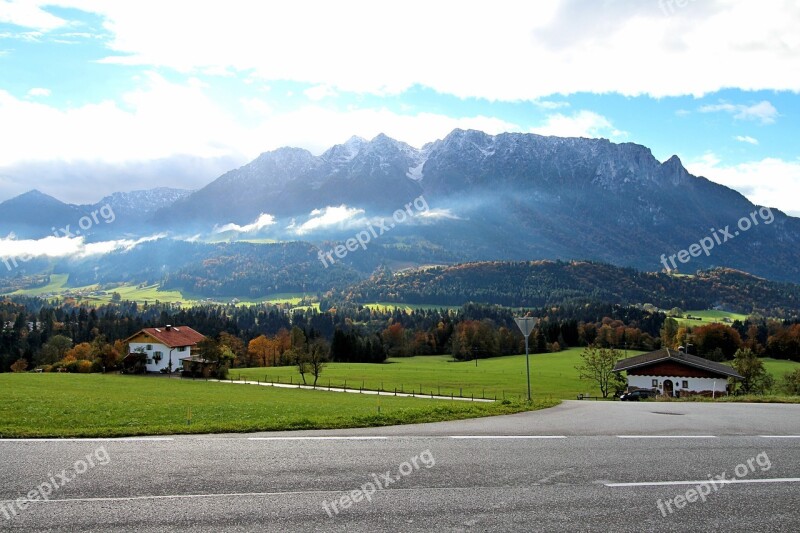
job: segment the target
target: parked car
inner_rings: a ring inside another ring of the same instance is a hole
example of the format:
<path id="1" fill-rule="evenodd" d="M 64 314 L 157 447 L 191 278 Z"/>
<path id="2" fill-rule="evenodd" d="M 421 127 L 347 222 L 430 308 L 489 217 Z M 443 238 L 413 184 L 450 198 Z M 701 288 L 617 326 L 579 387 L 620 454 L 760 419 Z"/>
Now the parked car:
<path id="1" fill-rule="evenodd" d="M 656 397 L 658 393 L 656 391 L 644 389 L 639 389 L 625 393 L 620 396 L 620 401 L 638 401 L 644 399 L 652 398 Z"/>

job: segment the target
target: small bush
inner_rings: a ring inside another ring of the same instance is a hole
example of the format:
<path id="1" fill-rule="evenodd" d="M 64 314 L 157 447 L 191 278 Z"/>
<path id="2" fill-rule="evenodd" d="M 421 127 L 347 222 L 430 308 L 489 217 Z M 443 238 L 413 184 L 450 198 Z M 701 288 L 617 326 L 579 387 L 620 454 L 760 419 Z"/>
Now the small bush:
<path id="1" fill-rule="evenodd" d="M 800 395 L 800 367 L 792 372 L 786 373 L 783 377 L 783 388 L 787 394 L 792 395 Z"/>

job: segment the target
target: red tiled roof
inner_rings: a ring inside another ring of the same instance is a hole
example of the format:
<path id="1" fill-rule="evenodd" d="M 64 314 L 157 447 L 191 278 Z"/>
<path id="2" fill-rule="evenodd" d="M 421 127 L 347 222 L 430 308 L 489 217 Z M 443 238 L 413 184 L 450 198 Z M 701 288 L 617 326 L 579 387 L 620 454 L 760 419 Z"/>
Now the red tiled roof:
<path id="1" fill-rule="evenodd" d="M 169 329 L 166 327 L 152 328 L 145 328 L 135 335 L 129 338 L 128 340 L 142 333 L 154 338 L 159 342 L 171 348 L 186 346 L 191 346 L 196 344 L 206 337 L 188 326 L 170 326 Z"/>

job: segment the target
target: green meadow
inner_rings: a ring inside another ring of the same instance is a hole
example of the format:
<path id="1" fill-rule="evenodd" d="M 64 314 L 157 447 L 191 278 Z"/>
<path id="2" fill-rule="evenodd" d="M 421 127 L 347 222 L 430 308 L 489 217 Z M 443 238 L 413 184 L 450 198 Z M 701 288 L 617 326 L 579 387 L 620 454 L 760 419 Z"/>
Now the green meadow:
<path id="1" fill-rule="evenodd" d="M 350 363 L 330 363 L 323 369 L 317 387 L 345 387 L 358 389 L 421 393 L 425 395 L 449 395 L 497 399 L 523 399 L 527 397 L 524 355 L 512 356 L 478 360 L 477 367 L 474 361 L 454 362 L 450 356 L 423 356 L 390 359 L 384 364 Z M 537 399 L 575 399 L 579 394 L 597 396 L 601 393 L 595 383 L 579 379 L 576 366 L 580 365 L 583 348 L 571 348 L 558 353 L 530 354 L 532 398 Z M 296 367 L 278 367 L 231 369 L 230 378 L 297 384 L 303 383 Z M 800 363 L 764 358 L 765 366 L 779 384 L 784 374 L 800 367 Z M 644 352 L 628 350 L 628 358 Z M 310 384 L 314 377 L 307 375 L 306 379 Z"/>
<path id="2" fill-rule="evenodd" d="M 454 362 L 450 356 L 423 356 L 390 359 L 384 364 L 350 363 L 329 363 L 323 370 L 317 386 L 342 387 L 373 390 L 412 392 L 425 394 L 446 395 L 499 399 L 508 398 L 527 398 L 526 368 L 525 354 L 513 356 L 500 357 L 475 361 Z M 583 348 L 573 348 L 558 353 L 530 354 L 532 397 L 536 399 L 574 399 L 580 394 L 595 396 L 601 394 L 595 383 L 578 379 L 577 367 Z M 250 380 L 299 383 L 300 375 L 295 367 L 232 369 L 229 377 Z M 643 352 L 628 351 L 629 357 Z"/>
<path id="3" fill-rule="evenodd" d="M 736 320 L 743 321 L 747 318 L 747 315 L 743 314 L 714 310 L 696 310 L 684 312 L 686 316 L 692 315 L 693 319 L 683 318 L 676 318 L 679 324 L 687 326 L 696 326 L 705 325 L 713 323 L 731 323 Z M 725 322 L 726 318 L 730 322 Z"/>
<path id="4" fill-rule="evenodd" d="M 47 437 L 111 437 L 141 435 L 267 431 L 364 427 L 442 421 L 505 414 L 548 407 L 559 403 L 537 401 L 531 407 L 525 402 L 473 402 L 369 395 L 279 388 L 161 377 L 90 374 L 73 374 L 21 373 L 17 374 L 0 374 L 0 438 Z"/>

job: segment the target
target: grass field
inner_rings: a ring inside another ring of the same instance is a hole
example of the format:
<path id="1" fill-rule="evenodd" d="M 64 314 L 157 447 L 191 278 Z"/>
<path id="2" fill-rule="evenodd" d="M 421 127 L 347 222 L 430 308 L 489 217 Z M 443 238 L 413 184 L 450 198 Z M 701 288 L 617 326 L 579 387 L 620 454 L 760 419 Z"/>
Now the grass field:
<path id="1" fill-rule="evenodd" d="M 11 295 L 34 296 L 40 296 L 46 294 L 61 296 L 67 293 L 77 294 L 76 299 L 82 303 L 89 305 L 99 305 L 111 302 L 113 293 L 118 292 L 123 300 L 136 302 L 141 304 L 146 302 L 153 303 L 157 301 L 164 303 L 181 303 L 187 306 L 200 305 L 206 301 L 202 296 L 189 294 L 176 290 L 159 290 L 159 283 L 147 286 L 131 285 L 122 285 L 115 288 L 103 289 L 108 294 L 102 295 L 94 295 L 88 294 L 102 289 L 98 284 L 79 287 L 68 287 L 68 274 L 51 274 L 50 283 L 41 287 L 15 291 Z M 252 305 L 257 303 L 266 302 L 273 304 L 291 304 L 297 309 L 303 308 L 308 309 L 314 308 L 318 310 L 320 305 L 316 302 L 306 306 L 299 306 L 304 298 L 309 296 L 302 293 L 276 293 L 258 299 L 238 298 L 240 305 Z M 223 303 L 231 301 L 233 297 L 213 298 L 214 301 Z"/>
<path id="2" fill-rule="evenodd" d="M 777 384 L 779 385 L 784 375 L 795 370 L 800 367 L 800 363 L 786 360 L 780 360 L 769 358 L 762 358 L 765 368 L 775 379 Z"/>
<path id="3" fill-rule="evenodd" d="M 366 395 L 291 389 L 153 377 L 91 374 L 0 374 L 0 437 L 103 437 L 141 435 L 339 428 L 376 426 L 441 421 L 512 413 L 530 409 L 525 403 L 507 402 L 484 403 Z M 535 402 L 534 409 L 552 406 L 558 402 Z M 191 425 L 186 423 L 191 408 Z"/>
<path id="4" fill-rule="evenodd" d="M 525 355 L 478 360 L 477 368 L 474 361 L 455 362 L 448 356 L 425 356 L 391 359 L 386 364 L 330 363 L 323 370 L 318 385 L 337 387 L 345 386 L 358 389 L 398 391 L 432 394 L 456 395 L 495 398 L 516 398 L 528 396 L 525 374 Z M 576 368 L 580 363 L 581 348 L 573 348 L 556 353 L 530 355 L 532 392 L 534 398 L 575 399 L 579 393 L 596 397 L 601 392 L 593 382 L 579 380 Z M 295 367 L 231 369 L 231 377 L 252 380 L 298 383 L 301 378 Z M 785 373 L 800 367 L 800 363 L 766 358 L 764 362 L 767 371 L 774 375 L 778 384 Z M 627 351 L 629 357 L 643 352 Z"/>
<path id="5" fill-rule="evenodd" d="M 479 360 L 476 368 L 474 361 L 455 362 L 448 356 L 425 356 L 391 359 L 386 364 L 332 363 L 325 367 L 320 378 L 319 385 L 340 387 L 346 384 L 350 388 L 363 388 L 373 390 L 403 391 L 430 394 L 456 395 L 495 398 L 518 398 L 527 396 L 527 390 L 524 355 Z M 580 363 L 581 348 L 575 348 L 556 353 L 530 355 L 532 392 L 534 398 L 575 399 L 579 394 L 599 395 L 599 390 L 594 383 L 580 380 L 575 366 Z M 272 367 L 267 368 L 233 369 L 230 376 L 265 381 L 297 382 L 300 377 L 295 367 Z M 628 351 L 629 357 L 643 352 Z"/>
<path id="6" fill-rule="evenodd" d="M 696 310 L 692 311 L 686 311 L 685 316 L 691 315 L 693 319 L 683 318 L 676 318 L 676 320 L 680 325 L 696 326 L 705 325 L 713 323 L 724 323 L 724 319 L 727 318 L 732 322 L 736 320 L 744 321 L 747 317 L 747 315 L 723 311 L 711 310 Z M 697 320 L 698 317 L 702 320 Z"/>
<path id="7" fill-rule="evenodd" d="M 68 280 L 68 274 L 52 274 L 50 277 L 50 283 L 44 286 L 36 288 L 18 290 L 12 293 L 12 295 L 33 296 L 39 296 L 43 294 L 60 292 L 65 290 L 66 284 Z"/>

